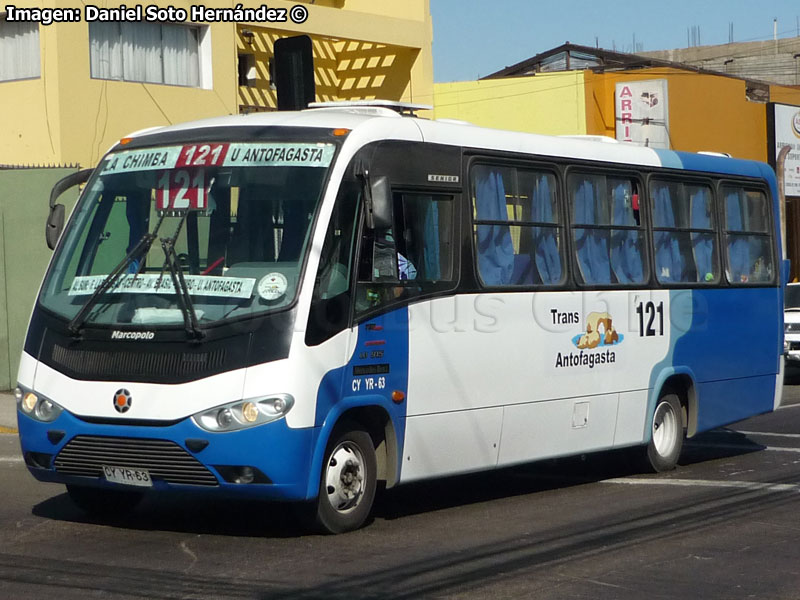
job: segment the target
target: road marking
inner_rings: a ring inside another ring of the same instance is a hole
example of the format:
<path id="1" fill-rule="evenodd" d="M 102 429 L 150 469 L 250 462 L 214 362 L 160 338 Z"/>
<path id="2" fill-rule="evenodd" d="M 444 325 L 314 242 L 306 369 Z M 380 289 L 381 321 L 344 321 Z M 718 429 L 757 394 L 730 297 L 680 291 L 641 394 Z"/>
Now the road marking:
<path id="1" fill-rule="evenodd" d="M 771 446 L 765 446 L 758 444 L 750 446 L 742 444 L 733 444 L 695 441 L 693 439 L 686 447 L 721 449 L 740 450 L 747 452 L 768 451 L 779 452 L 783 452 L 800 453 L 800 448 L 781 447 Z"/>
<path id="2" fill-rule="evenodd" d="M 800 403 L 794 403 L 796 404 L 783 405 L 777 408 L 776 410 L 782 410 L 787 409 L 798 408 L 800 407 Z"/>
<path id="3" fill-rule="evenodd" d="M 18 463 L 23 462 L 23 461 L 22 457 L 0 457 L 0 463 Z"/>
<path id="4" fill-rule="evenodd" d="M 731 430 L 730 433 L 737 433 L 745 435 L 777 437 L 794 438 L 800 438 L 800 434 L 782 433 L 756 432 L 758 431 L 745 431 Z"/>
<path id="5" fill-rule="evenodd" d="M 17 428 L 13 428 L 2 426 L 0 424 L 0 434 L 17 434 L 18 432 Z"/>
<path id="6" fill-rule="evenodd" d="M 666 486 L 699 487 L 730 488 L 758 491 L 781 492 L 791 491 L 792 492 L 800 492 L 800 484 L 779 484 L 743 481 L 724 481 L 704 480 L 682 479 L 646 479 L 624 478 L 615 478 L 602 481 L 605 483 L 635 485 L 657 485 Z"/>
<path id="7" fill-rule="evenodd" d="M 785 452 L 800 453 L 800 448 L 778 447 L 768 446 L 763 449 L 768 450 L 766 451 Z"/>

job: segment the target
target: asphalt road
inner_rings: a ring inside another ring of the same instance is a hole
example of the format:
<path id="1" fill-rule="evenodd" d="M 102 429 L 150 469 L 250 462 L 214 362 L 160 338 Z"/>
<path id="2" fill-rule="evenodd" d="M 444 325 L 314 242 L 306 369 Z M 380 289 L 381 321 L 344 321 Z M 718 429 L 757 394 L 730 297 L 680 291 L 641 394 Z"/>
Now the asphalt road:
<path id="1" fill-rule="evenodd" d="M 0 598 L 245 598 L 249 599 L 458 598 L 614 599 L 719 598 L 800 599 L 800 387 L 786 386 L 787 408 L 700 436 L 686 445 L 678 470 L 662 475 L 638 475 L 621 452 L 548 462 L 498 472 L 406 486 L 379 496 L 374 522 L 361 531 L 339 536 L 303 535 L 286 506 L 212 500 L 181 496 L 146 500 L 129 518 L 112 521 L 90 520 L 73 506 L 59 485 L 35 483 L 21 463 L 15 434 L 0 435 Z"/>

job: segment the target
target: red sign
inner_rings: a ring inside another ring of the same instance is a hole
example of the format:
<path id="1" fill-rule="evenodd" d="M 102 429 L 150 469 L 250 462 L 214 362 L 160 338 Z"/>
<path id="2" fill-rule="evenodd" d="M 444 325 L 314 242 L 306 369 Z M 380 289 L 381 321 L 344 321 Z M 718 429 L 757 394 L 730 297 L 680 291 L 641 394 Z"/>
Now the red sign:
<path id="1" fill-rule="evenodd" d="M 633 141 L 631 133 L 631 126 L 633 122 L 633 95 L 629 86 L 624 86 L 619 95 L 621 112 L 620 117 L 622 125 L 623 133 L 622 141 L 631 142 Z"/>
<path id="2" fill-rule="evenodd" d="M 173 211 L 196 210 L 206 210 L 208 203 L 208 186 L 204 169 L 177 169 L 160 172 L 157 182 L 156 197 L 156 209 L 160 211 L 167 210 Z"/>
<path id="3" fill-rule="evenodd" d="M 222 166 L 230 144 L 225 143 L 215 144 L 196 144 L 183 146 L 176 164 L 176 168 L 185 167 L 216 166 Z"/>

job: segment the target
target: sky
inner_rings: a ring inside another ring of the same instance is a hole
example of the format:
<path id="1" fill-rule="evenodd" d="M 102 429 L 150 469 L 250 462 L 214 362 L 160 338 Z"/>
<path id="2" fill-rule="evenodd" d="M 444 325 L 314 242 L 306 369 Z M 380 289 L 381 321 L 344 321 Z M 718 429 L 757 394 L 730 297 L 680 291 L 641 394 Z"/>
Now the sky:
<path id="1" fill-rule="evenodd" d="M 779 38 L 800 36 L 800 2 L 796 0 L 645 0 L 549 0 L 430 0 L 434 34 L 433 53 L 435 82 L 447 82 L 477 79 L 567 42 L 625 52 L 633 51 L 635 41 L 637 52 L 688 47 L 699 36 L 700 46 L 729 43 L 732 23 L 734 42 L 768 40 L 773 38 L 775 18 Z"/>

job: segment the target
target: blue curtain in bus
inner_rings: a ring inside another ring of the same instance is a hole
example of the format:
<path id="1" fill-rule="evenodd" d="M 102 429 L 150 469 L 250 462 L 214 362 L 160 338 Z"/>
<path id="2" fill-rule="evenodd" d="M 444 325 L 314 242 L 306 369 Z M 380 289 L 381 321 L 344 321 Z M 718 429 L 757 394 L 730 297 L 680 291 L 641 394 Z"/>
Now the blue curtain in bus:
<path id="1" fill-rule="evenodd" d="M 579 265 L 584 281 L 589 284 L 610 284 L 611 278 L 608 242 L 608 231 L 590 228 L 575 228 L 575 240 Z M 596 199 L 595 190 L 590 181 L 584 180 L 575 193 L 575 216 L 574 221 L 576 225 L 586 224 L 591 225 L 596 223 L 596 214 L 595 207 Z"/>
<path id="2" fill-rule="evenodd" d="M 730 232 L 727 238 L 728 254 L 731 282 L 744 282 L 750 277 L 750 250 L 747 237 L 740 235 L 729 235 L 734 232 L 740 232 L 744 230 L 742 215 L 741 197 L 738 191 L 732 191 L 725 195 L 726 207 L 726 229 Z"/>
<path id="3" fill-rule="evenodd" d="M 683 280 L 683 270 L 678 239 L 673 231 L 654 231 L 654 237 L 656 268 L 656 275 L 661 282 L 678 282 Z M 676 227 L 676 222 L 669 190 L 665 185 L 656 190 L 655 197 L 655 227 Z"/>
<path id="4" fill-rule="evenodd" d="M 488 225 L 478 224 L 477 229 L 477 241 L 478 263 L 480 275 L 486 285 L 506 285 L 511 281 L 514 265 L 514 254 L 509 225 Z M 504 186 L 501 174 L 495 171 L 486 170 L 486 176 L 478 175 L 476 183 L 476 220 L 508 221 L 506 204 Z"/>
<path id="5" fill-rule="evenodd" d="M 693 253 L 699 281 L 705 281 L 707 277 L 714 278 L 713 255 L 713 234 L 695 232 L 691 233 Z M 712 229 L 712 223 L 710 211 L 710 203 L 709 190 L 699 187 L 690 197 L 690 227 L 700 229 Z"/>
<path id="6" fill-rule="evenodd" d="M 423 229 L 425 242 L 424 247 L 424 279 L 429 280 L 439 280 L 441 276 L 440 271 L 440 260 L 439 217 L 438 204 L 429 198 L 424 198 L 427 204 L 425 212 Z"/>
<path id="7" fill-rule="evenodd" d="M 639 232 L 634 230 L 614 230 L 611 235 L 611 261 L 613 269 L 619 283 L 634 283 L 643 281 L 643 270 L 642 257 L 638 247 Z M 632 196 L 630 183 L 619 183 L 612 191 L 613 225 L 636 226 L 631 201 Z"/>
<path id="8" fill-rule="evenodd" d="M 562 270 L 555 227 L 533 227 L 533 233 L 536 265 L 542 284 L 555 284 L 561 280 Z M 552 194 L 547 176 L 543 175 L 539 178 L 531 195 L 532 201 L 532 220 L 543 223 L 555 223 L 553 209 Z"/>

